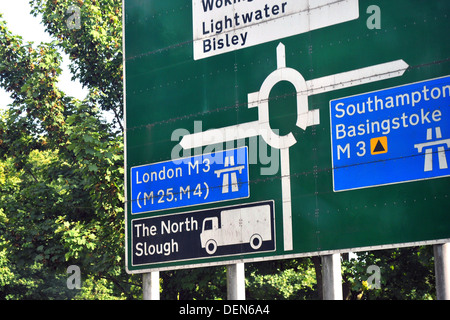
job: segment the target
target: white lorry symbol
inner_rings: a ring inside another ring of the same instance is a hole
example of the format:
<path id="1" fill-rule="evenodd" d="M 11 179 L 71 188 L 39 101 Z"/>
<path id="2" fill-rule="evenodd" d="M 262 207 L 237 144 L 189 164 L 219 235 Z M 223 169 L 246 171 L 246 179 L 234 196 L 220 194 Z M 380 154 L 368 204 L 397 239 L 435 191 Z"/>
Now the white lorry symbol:
<path id="1" fill-rule="evenodd" d="M 221 224 L 219 228 L 218 217 L 212 217 L 203 219 L 202 231 L 200 235 L 201 244 L 202 248 L 205 248 L 207 253 L 211 255 L 215 253 L 218 246 L 225 246 L 229 245 L 249 243 L 252 249 L 257 250 L 262 246 L 263 241 L 272 240 L 272 234 L 271 209 L 270 205 L 257 206 L 221 211 L 220 216 Z"/>

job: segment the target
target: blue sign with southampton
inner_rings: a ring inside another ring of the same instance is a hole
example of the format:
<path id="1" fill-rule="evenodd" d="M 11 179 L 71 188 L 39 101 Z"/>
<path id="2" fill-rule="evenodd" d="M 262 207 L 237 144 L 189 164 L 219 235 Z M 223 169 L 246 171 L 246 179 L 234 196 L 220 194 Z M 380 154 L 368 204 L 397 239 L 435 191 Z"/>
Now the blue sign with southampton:
<path id="1" fill-rule="evenodd" d="M 206 154 L 135 167 L 131 167 L 131 214 L 136 214 L 176 208 L 237 199 L 249 197 L 248 147 L 243 147 L 235 149 Z"/>
<path id="2" fill-rule="evenodd" d="M 334 191 L 340 191 L 412 181 L 450 176 L 448 160 L 450 160 L 450 75 L 439 78 L 339 99 L 330 102 L 333 177 Z"/>

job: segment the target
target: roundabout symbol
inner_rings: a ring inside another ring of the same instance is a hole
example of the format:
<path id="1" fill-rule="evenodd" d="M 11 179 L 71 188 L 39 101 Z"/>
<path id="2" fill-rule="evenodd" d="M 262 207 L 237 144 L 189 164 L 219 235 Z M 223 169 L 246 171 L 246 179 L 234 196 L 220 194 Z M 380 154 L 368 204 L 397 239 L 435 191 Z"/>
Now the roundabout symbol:
<path id="1" fill-rule="evenodd" d="M 306 81 L 297 70 L 286 67 L 285 45 L 281 43 L 277 46 L 277 69 L 270 74 L 264 81 L 259 91 L 248 94 L 248 108 L 258 107 L 258 120 L 221 128 L 213 129 L 184 136 L 180 142 L 182 148 L 187 149 L 200 147 L 257 136 L 261 136 L 268 145 L 280 150 L 283 219 L 284 251 L 293 251 L 292 211 L 291 198 L 290 165 L 289 148 L 295 145 L 297 141 L 292 132 L 286 135 L 281 136 L 274 132 L 270 126 L 269 119 L 269 96 L 272 89 L 276 84 L 282 81 L 290 82 L 296 88 L 297 102 L 297 115 L 296 126 L 304 130 L 311 126 L 320 125 L 320 109 L 309 110 L 308 101 L 309 96 L 401 76 L 409 66 L 402 60 L 398 60 L 315 79 Z"/>

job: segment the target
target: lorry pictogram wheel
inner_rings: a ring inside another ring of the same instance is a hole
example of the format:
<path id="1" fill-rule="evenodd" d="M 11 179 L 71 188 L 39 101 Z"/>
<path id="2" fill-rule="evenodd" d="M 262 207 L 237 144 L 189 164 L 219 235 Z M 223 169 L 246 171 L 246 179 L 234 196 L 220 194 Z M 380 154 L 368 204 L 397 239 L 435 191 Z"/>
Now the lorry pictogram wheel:
<path id="1" fill-rule="evenodd" d="M 210 239 L 210 240 L 207 241 L 205 247 L 207 253 L 211 255 L 215 253 L 217 249 L 217 244 L 215 240 Z"/>
<path id="2" fill-rule="evenodd" d="M 258 234 L 255 234 L 251 236 L 250 241 L 250 246 L 255 250 L 259 249 L 262 245 L 263 239 L 262 241 L 262 237 Z"/>

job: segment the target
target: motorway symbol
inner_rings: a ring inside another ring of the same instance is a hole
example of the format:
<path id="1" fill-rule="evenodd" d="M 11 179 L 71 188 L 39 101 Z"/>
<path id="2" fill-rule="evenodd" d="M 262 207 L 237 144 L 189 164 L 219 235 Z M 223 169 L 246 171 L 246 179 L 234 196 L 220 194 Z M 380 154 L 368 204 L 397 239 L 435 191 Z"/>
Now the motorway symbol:
<path id="1" fill-rule="evenodd" d="M 223 175 L 222 192 L 224 194 L 229 192 L 230 180 L 231 177 L 231 182 L 232 192 L 235 192 L 239 191 L 239 185 L 237 181 L 237 175 L 236 171 L 238 171 L 240 175 L 245 168 L 244 164 L 240 166 L 235 166 L 234 156 L 230 156 L 225 158 L 225 168 L 223 169 L 213 171 L 219 179 L 221 175 Z"/>
<path id="2" fill-rule="evenodd" d="M 437 153 L 439 164 L 439 169 L 448 169 L 447 159 L 445 152 L 445 147 L 446 145 L 448 150 L 450 147 L 450 139 L 442 139 L 441 127 L 436 127 L 435 130 L 437 140 L 432 141 L 433 139 L 433 132 L 432 128 L 427 128 L 427 142 L 415 145 L 414 147 L 418 149 L 420 154 L 424 148 L 425 150 L 425 159 L 424 172 L 433 171 L 433 147 L 437 147 L 438 152 Z"/>

